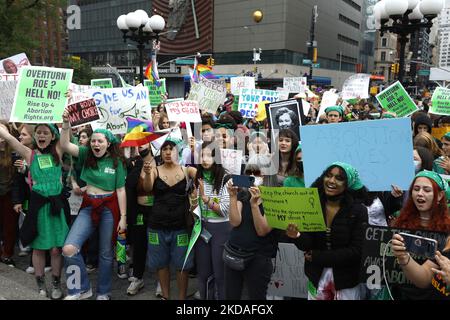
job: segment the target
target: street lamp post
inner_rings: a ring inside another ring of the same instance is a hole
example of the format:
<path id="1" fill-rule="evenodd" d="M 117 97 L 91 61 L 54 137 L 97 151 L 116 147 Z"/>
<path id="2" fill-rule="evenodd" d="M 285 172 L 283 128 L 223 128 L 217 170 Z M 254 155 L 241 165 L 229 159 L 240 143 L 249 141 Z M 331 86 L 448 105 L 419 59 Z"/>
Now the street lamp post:
<path id="1" fill-rule="evenodd" d="M 160 32 L 165 28 L 165 20 L 159 15 L 154 15 L 148 18 L 148 14 L 143 10 L 137 10 L 124 15 L 119 16 L 117 20 L 117 26 L 123 33 L 123 39 L 126 44 L 127 39 L 128 39 L 137 43 L 137 47 L 139 51 L 140 77 L 140 80 L 143 85 L 144 80 L 143 63 L 143 57 L 145 45 L 154 40 L 158 41 Z"/>
<path id="2" fill-rule="evenodd" d="M 402 82 L 405 74 L 405 53 L 409 35 L 424 27 L 429 34 L 433 24 L 432 20 L 437 16 L 444 6 L 444 0 L 382 0 L 374 5 L 374 11 L 376 22 L 376 26 L 382 37 L 385 32 L 396 33 L 399 37 L 400 48 L 399 65 L 398 81 Z"/>

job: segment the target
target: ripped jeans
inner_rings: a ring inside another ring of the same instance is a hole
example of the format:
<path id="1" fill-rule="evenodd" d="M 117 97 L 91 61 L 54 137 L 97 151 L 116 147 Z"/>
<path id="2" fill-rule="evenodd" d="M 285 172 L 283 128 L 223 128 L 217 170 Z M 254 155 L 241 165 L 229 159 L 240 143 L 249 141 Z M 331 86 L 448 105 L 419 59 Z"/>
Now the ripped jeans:
<path id="1" fill-rule="evenodd" d="M 73 295 L 90 289 L 90 283 L 84 260 L 80 252 L 83 245 L 89 238 L 95 229 L 91 216 L 91 207 L 84 207 L 79 213 L 70 230 L 64 245 L 72 245 L 79 249 L 76 254 L 70 257 L 64 256 L 65 269 L 67 284 L 68 294 Z M 110 210 L 105 207 L 101 213 L 99 225 L 99 255 L 98 274 L 97 295 L 106 295 L 111 293 L 112 274 L 113 266 L 113 251 L 111 238 L 114 226 L 113 216 Z"/>

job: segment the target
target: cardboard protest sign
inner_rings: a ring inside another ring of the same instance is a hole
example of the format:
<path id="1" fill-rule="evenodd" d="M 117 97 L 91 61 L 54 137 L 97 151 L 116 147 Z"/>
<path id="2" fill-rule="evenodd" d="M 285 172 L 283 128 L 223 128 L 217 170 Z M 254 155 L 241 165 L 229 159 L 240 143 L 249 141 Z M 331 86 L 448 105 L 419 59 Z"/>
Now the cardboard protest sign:
<path id="1" fill-rule="evenodd" d="M 305 175 L 305 185 L 310 186 L 331 163 L 338 161 L 348 163 L 358 170 L 363 184 L 371 191 L 391 191 L 391 184 L 398 185 L 401 190 L 408 190 L 415 173 L 413 158 L 413 148 L 411 134 L 411 120 L 407 118 L 351 122 L 318 126 L 302 126 L 301 131 L 304 169 Z"/>
<path id="2" fill-rule="evenodd" d="M 91 86 L 95 86 L 97 87 L 106 89 L 113 88 L 112 78 L 105 78 L 103 79 L 91 79 Z"/>
<path id="3" fill-rule="evenodd" d="M 383 109 L 395 113 L 399 117 L 407 117 L 419 109 L 399 81 L 398 81 L 393 84 L 378 94 L 376 97 Z"/>
<path id="4" fill-rule="evenodd" d="M 71 82 L 73 71 L 72 69 L 66 69 L 42 67 L 29 67 L 23 67 L 20 71 L 19 80 L 16 89 L 13 108 L 11 112 L 10 122 L 37 123 L 61 123 L 64 110 L 67 103 L 67 99 L 65 95 Z"/>
<path id="5" fill-rule="evenodd" d="M 371 74 L 355 74 L 348 78 L 344 83 L 342 91 L 342 98 L 345 100 L 355 98 L 360 98 L 362 99 L 369 98 L 369 86 Z"/>
<path id="6" fill-rule="evenodd" d="M 283 82 L 283 88 L 291 93 L 303 93 L 306 91 L 307 83 L 307 78 L 305 77 L 284 77 Z"/>
<path id="7" fill-rule="evenodd" d="M 226 169 L 228 173 L 233 174 L 239 175 L 241 174 L 241 170 L 243 155 L 243 151 L 241 150 L 225 149 L 220 149 L 221 155 L 221 163 L 222 167 Z"/>
<path id="8" fill-rule="evenodd" d="M 153 82 L 148 80 L 144 80 L 144 86 L 148 87 L 149 93 L 150 104 L 152 108 L 156 108 L 159 104 L 163 102 L 162 95 L 164 95 L 167 93 L 166 88 L 166 79 L 161 79 L 158 81 L 160 85 L 158 86 Z"/>
<path id="9" fill-rule="evenodd" d="M 215 114 L 220 105 L 224 103 L 226 98 L 226 87 L 220 82 L 214 82 L 200 77 L 199 82 L 197 83 L 192 83 L 188 99 L 189 100 L 197 101 L 201 110 L 214 114 Z"/>
<path id="10" fill-rule="evenodd" d="M 201 118 L 200 114 L 199 105 L 197 101 L 187 100 L 182 101 L 167 103 L 165 106 L 168 117 L 170 121 L 185 122 L 201 122 Z"/>
<path id="11" fill-rule="evenodd" d="M 279 242 L 275 264 L 275 268 L 268 286 L 267 294 L 277 296 L 288 297 L 307 298 L 307 284 L 308 280 L 304 272 L 304 252 L 298 249 L 294 244 L 288 243 L 283 243 Z"/>
<path id="12" fill-rule="evenodd" d="M 72 83 L 71 83 L 69 87 L 69 90 L 71 90 L 71 98 L 68 103 L 73 103 L 79 101 L 86 100 L 90 98 L 88 91 L 91 90 L 100 88 L 101 87 L 86 85 L 79 85 Z"/>
<path id="13" fill-rule="evenodd" d="M 271 103 L 279 101 L 279 92 L 271 90 L 253 89 L 241 89 L 239 96 L 239 110 L 244 118 L 254 118 L 257 114 L 258 108 L 258 104 L 263 101 L 267 101 Z"/>
<path id="14" fill-rule="evenodd" d="M 16 88 L 18 82 L 16 81 L 0 81 L 0 119 L 7 121 L 9 121 L 11 114 L 12 107 L 14 103 L 14 99 Z"/>
<path id="15" fill-rule="evenodd" d="M 255 89 L 255 78 L 253 77 L 234 77 L 230 78 L 231 89 L 231 93 L 234 95 L 239 95 L 241 89 Z"/>
<path id="16" fill-rule="evenodd" d="M 389 284 L 403 284 L 410 283 L 393 255 L 390 242 L 394 233 L 404 232 L 424 237 L 435 239 L 438 241 L 438 250 L 442 251 L 445 246 L 447 236 L 443 233 L 415 230 L 415 231 L 403 229 L 391 228 L 379 226 L 368 226 L 364 233 L 361 266 L 361 282 L 365 283 L 369 289 L 380 289 L 381 285 L 385 285 L 383 274 L 383 255 L 385 259 L 386 278 Z M 412 254 L 411 255 L 418 263 L 422 264 L 426 259 Z"/>
<path id="17" fill-rule="evenodd" d="M 443 115 L 450 115 L 450 89 L 441 87 L 437 87 L 434 92 L 432 98 L 432 104 L 431 104 L 429 112 L 434 114 Z"/>
<path id="18" fill-rule="evenodd" d="M 286 230 L 290 223 L 296 224 L 300 232 L 317 232 L 326 230 L 323 214 L 317 189 L 313 188 L 300 188 L 278 187 L 268 187 L 260 186 L 261 198 L 263 201 L 264 214 L 270 226 L 277 229 Z"/>
<path id="19" fill-rule="evenodd" d="M 149 103 L 148 92 L 148 88 L 142 86 L 140 87 L 129 87 L 106 89 L 94 89 L 87 92 L 90 97 L 94 98 L 100 114 L 100 119 L 91 123 L 92 129 L 102 128 L 110 130 L 113 134 L 125 134 L 127 130 L 127 124 L 126 117 L 129 117 L 146 120 L 151 120 L 151 109 Z"/>
<path id="20" fill-rule="evenodd" d="M 15 55 L 2 60 L 0 60 L 0 76 L 3 76 L 3 81 L 18 80 L 18 78 L 14 79 L 10 76 L 17 75 L 18 75 L 21 68 L 25 66 L 29 66 L 31 65 L 25 53 L 21 53 L 16 55 Z"/>
<path id="21" fill-rule="evenodd" d="M 284 100 L 288 100 L 289 98 L 289 90 L 284 89 L 286 88 L 281 87 L 277 87 L 276 90 L 279 94 L 279 100 L 283 101 Z"/>
<path id="22" fill-rule="evenodd" d="M 92 98 L 85 100 L 81 101 L 71 104 L 66 107 L 69 113 L 69 120 L 72 128 L 89 123 L 96 121 L 100 118 L 98 110 L 95 103 L 95 100 Z"/>

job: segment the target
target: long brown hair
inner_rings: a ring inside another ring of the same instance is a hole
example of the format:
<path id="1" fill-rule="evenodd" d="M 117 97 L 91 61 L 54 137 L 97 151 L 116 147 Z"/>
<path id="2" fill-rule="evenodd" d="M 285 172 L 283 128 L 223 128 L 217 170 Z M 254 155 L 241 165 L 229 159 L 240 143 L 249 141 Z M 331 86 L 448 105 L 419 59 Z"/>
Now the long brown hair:
<path id="1" fill-rule="evenodd" d="M 436 182 L 430 179 L 433 188 L 434 196 L 431 211 L 431 218 L 429 226 L 423 227 L 420 223 L 420 214 L 412 198 L 412 192 L 414 184 L 417 178 L 413 180 L 413 182 L 409 190 L 409 197 L 407 202 L 401 210 L 400 215 L 391 225 L 394 227 L 416 230 L 425 230 L 450 233 L 450 218 L 445 196 L 440 200 L 438 200 L 438 194 L 440 190 Z"/>
<path id="2" fill-rule="evenodd" d="M 434 140 L 433 136 L 427 132 L 419 132 L 414 138 L 414 146 L 419 146 L 424 147 L 428 149 L 432 152 L 434 157 L 438 157 L 443 155 L 442 151 Z"/>

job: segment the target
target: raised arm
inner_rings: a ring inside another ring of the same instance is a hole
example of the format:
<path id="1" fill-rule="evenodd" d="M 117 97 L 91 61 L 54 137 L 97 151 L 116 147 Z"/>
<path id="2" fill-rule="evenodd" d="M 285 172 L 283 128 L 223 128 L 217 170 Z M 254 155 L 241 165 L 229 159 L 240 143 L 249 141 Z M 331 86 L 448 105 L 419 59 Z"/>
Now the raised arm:
<path id="1" fill-rule="evenodd" d="M 73 156 L 74 157 L 78 157 L 79 153 L 79 147 L 76 145 L 70 142 L 70 134 L 71 128 L 69 120 L 68 112 L 66 109 L 63 114 L 63 122 L 61 135 L 60 140 L 60 146 L 62 151 L 67 153 Z"/>
<path id="2" fill-rule="evenodd" d="M 141 171 L 141 176 L 143 180 L 143 188 L 145 192 L 150 192 L 153 190 L 153 186 L 156 175 L 155 171 L 156 169 L 152 166 L 151 162 L 146 161 Z"/>
<path id="3" fill-rule="evenodd" d="M 32 150 L 29 148 L 21 144 L 15 137 L 11 135 L 5 126 L 0 124 L 0 138 L 3 138 L 11 147 L 13 149 L 23 157 L 27 162 L 27 163 L 31 163 L 31 158 Z"/>
<path id="4" fill-rule="evenodd" d="M 242 220 L 242 202 L 238 201 L 237 198 L 237 191 L 238 187 L 234 187 L 233 183 L 231 178 L 227 183 L 226 185 L 229 195 L 230 199 L 229 216 L 229 220 L 230 224 L 234 227 L 238 227 L 241 224 Z"/>

